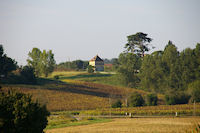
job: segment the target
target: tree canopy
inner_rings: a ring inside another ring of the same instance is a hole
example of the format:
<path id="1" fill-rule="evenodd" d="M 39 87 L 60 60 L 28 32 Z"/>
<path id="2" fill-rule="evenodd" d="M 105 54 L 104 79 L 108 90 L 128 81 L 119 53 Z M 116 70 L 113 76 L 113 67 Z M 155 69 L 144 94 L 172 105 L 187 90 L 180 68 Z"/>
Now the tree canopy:
<path id="1" fill-rule="evenodd" d="M 125 48 L 128 49 L 126 50 L 139 55 L 142 57 L 144 57 L 144 54 L 145 52 L 150 50 L 149 46 L 151 41 L 152 41 L 152 38 L 147 37 L 148 35 L 148 34 L 140 32 L 138 32 L 135 34 L 127 36 L 128 42 L 129 43 L 125 44 Z"/>
<path id="2" fill-rule="evenodd" d="M 54 53 L 53 55 L 52 50 L 46 51 L 47 50 L 43 50 L 43 52 L 39 51 L 41 50 L 37 48 L 33 48 L 31 52 L 29 52 L 28 56 L 30 57 L 27 59 L 28 65 L 34 68 L 35 75 L 37 76 L 41 76 L 42 73 L 45 77 L 47 77 L 49 73 L 53 72 L 55 66 Z"/>
<path id="3" fill-rule="evenodd" d="M 17 64 L 18 63 L 14 61 L 16 60 L 14 60 L 9 57 L 7 57 L 7 56 L 4 52 L 3 45 L 0 45 L 0 76 L 4 76 L 7 77 L 8 73 L 14 70 L 16 70 Z"/>
<path id="4" fill-rule="evenodd" d="M 39 103 L 35 102 L 33 102 L 30 95 L 28 95 L 11 90 L 8 90 L 8 92 L 1 91 L 0 94 L 0 124 L 1 122 L 0 128 L 0 132 L 3 133 L 43 133 L 43 129 L 46 127 L 48 120 L 47 122 L 47 117 L 49 114 L 44 104 L 42 107 Z"/>

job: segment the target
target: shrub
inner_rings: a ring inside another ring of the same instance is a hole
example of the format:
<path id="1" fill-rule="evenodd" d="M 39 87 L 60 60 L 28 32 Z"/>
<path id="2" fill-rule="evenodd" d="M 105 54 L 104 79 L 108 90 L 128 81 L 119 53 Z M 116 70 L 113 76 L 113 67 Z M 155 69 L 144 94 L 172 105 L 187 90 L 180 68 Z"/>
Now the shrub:
<path id="1" fill-rule="evenodd" d="M 0 128 L 1 133 L 43 133 L 43 129 L 46 127 L 48 120 L 47 122 L 47 117 L 50 113 L 46 110 L 46 106 L 40 106 L 37 102 L 33 102 L 30 95 L 28 95 L 21 93 L 16 92 L 12 90 L 10 92 L 10 90 L 7 92 L 0 92 L 0 117 L 1 121 Z"/>
<path id="2" fill-rule="evenodd" d="M 170 105 L 181 104 L 187 104 L 189 100 L 190 96 L 183 92 L 171 92 L 165 95 L 165 100 L 166 104 Z"/>
<path id="3" fill-rule="evenodd" d="M 122 103 L 119 99 L 112 104 L 112 108 L 121 108 L 122 107 Z"/>
<path id="4" fill-rule="evenodd" d="M 35 84 L 36 82 L 36 77 L 34 73 L 34 69 L 32 67 L 28 66 L 24 66 L 21 71 L 20 73 L 22 80 L 21 82 L 27 84 Z"/>
<path id="5" fill-rule="evenodd" d="M 144 104 L 144 100 L 142 96 L 140 95 L 142 94 L 136 93 L 132 93 L 130 97 L 128 99 L 128 106 L 132 107 L 143 106 Z"/>
<path id="6" fill-rule="evenodd" d="M 88 67 L 88 73 L 94 73 L 94 67 L 90 65 Z"/>
<path id="7" fill-rule="evenodd" d="M 56 80 L 60 79 L 59 78 L 59 75 L 55 75 L 53 78 Z"/>
<path id="8" fill-rule="evenodd" d="M 156 94 L 150 93 L 151 94 L 147 94 L 146 97 L 146 103 L 148 106 L 152 106 L 157 105 L 158 98 Z"/>

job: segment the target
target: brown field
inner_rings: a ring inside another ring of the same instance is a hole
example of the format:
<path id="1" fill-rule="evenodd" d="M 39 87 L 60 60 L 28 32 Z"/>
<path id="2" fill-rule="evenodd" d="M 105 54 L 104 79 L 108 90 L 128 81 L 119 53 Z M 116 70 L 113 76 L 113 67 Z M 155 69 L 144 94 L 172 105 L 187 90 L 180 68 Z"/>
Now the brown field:
<path id="1" fill-rule="evenodd" d="M 112 96 L 112 98 L 118 97 L 122 98 L 124 94 L 129 93 L 136 91 L 138 91 L 136 89 L 124 88 L 117 87 L 106 85 L 99 84 L 95 83 L 90 83 L 78 81 L 74 81 L 66 80 L 65 82 L 59 83 L 53 82 L 55 81 L 45 83 L 42 85 L 3 85 L 3 89 L 12 88 L 13 88 L 21 92 L 26 93 L 33 95 L 33 99 L 37 99 L 42 103 L 46 103 L 47 105 L 48 110 L 52 111 L 69 110 L 80 110 L 101 108 L 105 108 L 110 106 L 109 101 L 109 97 Z M 145 94 L 147 93 L 143 91 L 139 91 L 140 93 Z"/>
<path id="2" fill-rule="evenodd" d="M 105 108 L 110 107 L 109 99 L 113 99 L 120 98 L 124 104 L 125 102 L 125 97 L 126 95 L 131 93 L 132 92 L 137 92 L 145 96 L 148 92 L 131 88 L 113 86 L 104 84 L 79 81 L 75 79 L 70 79 L 70 77 L 78 76 L 79 77 L 80 75 L 85 76 L 86 73 L 86 80 L 88 77 L 87 72 L 55 72 L 47 79 L 44 78 L 40 80 L 38 85 L 21 85 L 17 84 L 5 85 L 7 84 L 2 85 L 4 89 L 11 88 L 13 88 L 24 93 L 28 93 L 32 95 L 33 95 L 33 99 L 38 99 L 39 102 L 43 104 L 47 104 L 47 107 L 49 111 L 53 111 L 76 110 L 84 110 L 100 108 Z M 53 79 L 52 77 L 56 75 L 62 75 L 59 81 Z M 159 101 L 163 101 L 163 97 L 160 95 L 158 95 L 159 99 Z M 100 77 L 103 78 L 105 77 Z"/>
<path id="3" fill-rule="evenodd" d="M 128 133 L 184 133 L 190 131 L 194 128 L 194 124 L 196 123 L 200 123 L 200 117 L 194 117 L 176 118 L 178 117 L 172 118 L 168 118 L 164 117 L 162 118 L 130 118 L 124 119 L 126 118 L 120 119 L 115 119 L 114 118 L 112 122 L 105 123 L 101 123 L 88 125 L 77 126 L 73 126 L 64 128 L 62 128 L 47 130 L 46 133 L 101 133 Z"/>

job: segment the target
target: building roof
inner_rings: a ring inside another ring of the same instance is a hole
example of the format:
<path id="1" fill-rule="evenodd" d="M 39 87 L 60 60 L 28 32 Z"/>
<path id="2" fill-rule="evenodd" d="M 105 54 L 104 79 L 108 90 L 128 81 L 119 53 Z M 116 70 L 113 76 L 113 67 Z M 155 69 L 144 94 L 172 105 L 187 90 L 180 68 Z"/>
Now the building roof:
<path id="1" fill-rule="evenodd" d="M 114 65 L 112 64 L 104 64 L 104 66 L 108 67 L 112 67 Z"/>
<path id="2" fill-rule="evenodd" d="M 104 61 L 97 55 L 90 60 L 91 61 Z"/>

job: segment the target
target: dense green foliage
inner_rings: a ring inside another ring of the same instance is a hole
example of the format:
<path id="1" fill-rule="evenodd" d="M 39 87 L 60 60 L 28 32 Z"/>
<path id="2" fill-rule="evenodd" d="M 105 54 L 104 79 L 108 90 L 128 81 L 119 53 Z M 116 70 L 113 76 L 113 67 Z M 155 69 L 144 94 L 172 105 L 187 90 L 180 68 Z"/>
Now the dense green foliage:
<path id="1" fill-rule="evenodd" d="M 121 76 L 121 81 L 125 82 L 126 86 L 134 87 L 138 88 L 157 93 L 166 93 L 166 101 L 168 104 L 187 103 L 188 101 L 188 96 L 184 95 L 182 92 L 187 90 L 189 85 L 190 85 L 190 94 L 193 99 L 198 99 L 194 94 L 198 93 L 200 89 L 199 87 L 193 87 L 198 85 L 191 84 L 192 83 L 200 79 L 200 44 L 198 43 L 194 49 L 187 48 L 181 52 L 178 51 L 176 46 L 170 40 L 163 51 L 156 51 L 150 54 L 145 55 L 144 52 L 149 50 L 148 46 L 152 39 L 147 37 L 147 33 L 142 36 L 137 33 L 128 37 L 128 42 L 125 47 L 128 51 L 132 51 L 129 53 L 121 53 L 118 60 L 119 64 L 118 67 L 118 71 Z M 185 97 L 186 100 L 180 100 L 180 97 Z M 179 99 L 177 96 L 180 91 Z M 141 43 L 142 45 L 138 45 Z M 143 46 L 145 47 L 139 47 Z"/>
<path id="2" fill-rule="evenodd" d="M 113 107 L 111 108 L 121 108 L 122 107 L 122 103 L 121 100 L 117 99 L 119 100 L 117 100 L 114 102 L 113 102 L 111 106 Z"/>
<path id="3" fill-rule="evenodd" d="M 90 65 L 88 67 L 88 73 L 94 73 L 94 67 Z"/>
<path id="4" fill-rule="evenodd" d="M 172 92 L 174 91 L 170 92 L 169 93 L 165 95 L 165 103 L 169 105 L 182 104 L 187 104 L 189 102 L 190 96 L 184 92 L 180 91 Z"/>
<path id="5" fill-rule="evenodd" d="M 148 34 L 140 32 L 137 33 L 129 36 L 127 36 L 128 42 L 125 46 L 125 47 L 127 50 L 128 51 L 132 51 L 130 52 L 138 55 L 141 57 L 144 57 L 144 54 L 145 52 L 150 50 L 149 47 L 150 43 L 152 40 L 151 38 L 147 37 Z"/>
<path id="6" fill-rule="evenodd" d="M 132 53 L 121 53 L 119 56 L 119 62 L 118 71 L 120 74 L 121 78 L 121 82 L 122 82 L 127 85 L 131 87 L 136 87 L 139 82 L 139 77 L 138 79 L 137 73 L 139 72 L 140 64 L 141 60 L 140 57 Z"/>
<path id="7" fill-rule="evenodd" d="M 188 89 L 189 93 L 191 96 L 192 103 L 193 101 L 200 102 L 200 80 L 196 80 L 198 81 L 195 81 L 190 84 L 189 85 Z"/>
<path id="8" fill-rule="evenodd" d="M 24 66 L 20 71 L 21 81 L 21 83 L 30 84 L 35 84 L 36 82 L 36 77 L 34 73 L 34 69 L 32 67 L 28 66 Z"/>
<path id="9" fill-rule="evenodd" d="M 158 98 L 156 94 L 152 93 L 146 95 L 145 103 L 149 106 L 153 106 L 157 105 Z"/>
<path id="10" fill-rule="evenodd" d="M 45 106 L 41 106 L 36 102 L 31 101 L 31 96 L 9 90 L 8 92 L 0 92 L 0 115 L 1 123 L 0 132 L 3 133 L 42 133 L 47 124 L 47 117 L 50 113 L 47 111 Z"/>
<path id="11" fill-rule="evenodd" d="M 66 70 L 83 70 L 87 69 L 88 65 L 89 65 L 88 61 L 77 60 L 70 62 L 71 61 L 63 62 L 61 63 L 56 66 L 56 70 L 63 70 L 61 71 Z"/>
<path id="12" fill-rule="evenodd" d="M 3 46 L 1 44 L 0 46 L 0 78 L 3 77 L 7 77 L 8 73 L 16 69 L 17 65 L 15 64 L 18 64 L 14 61 L 16 60 L 14 60 L 9 57 L 7 57 L 7 56 L 4 52 Z"/>
<path id="13" fill-rule="evenodd" d="M 159 92 L 165 92 L 169 90 L 172 91 L 182 91 L 187 89 L 189 84 L 194 81 L 200 79 L 199 73 L 200 73 L 199 67 L 200 65 L 200 55 L 198 51 L 200 46 L 198 43 L 195 49 L 190 49 L 188 48 L 179 53 L 176 47 L 170 40 L 168 44 L 165 48 L 164 51 L 157 51 L 151 54 L 144 57 L 140 70 L 140 74 L 139 74 L 141 82 L 140 81 L 141 87 L 141 88 L 152 91 Z"/>
<path id="14" fill-rule="evenodd" d="M 33 48 L 31 52 L 28 53 L 29 58 L 27 59 L 28 65 L 32 67 L 33 69 L 34 67 L 35 75 L 38 76 L 44 75 L 46 78 L 48 75 L 48 74 L 53 72 L 55 66 L 54 53 L 53 55 L 52 50 L 46 51 L 47 50 L 43 50 L 43 52 L 39 51 L 41 50 L 37 48 Z"/>
<path id="15" fill-rule="evenodd" d="M 143 106 L 144 104 L 144 100 L 142 96 L 140 95 L 142 94 L 136 93 L 132 93 L 128 99 L 128 106 L 131 107 Z"/>

